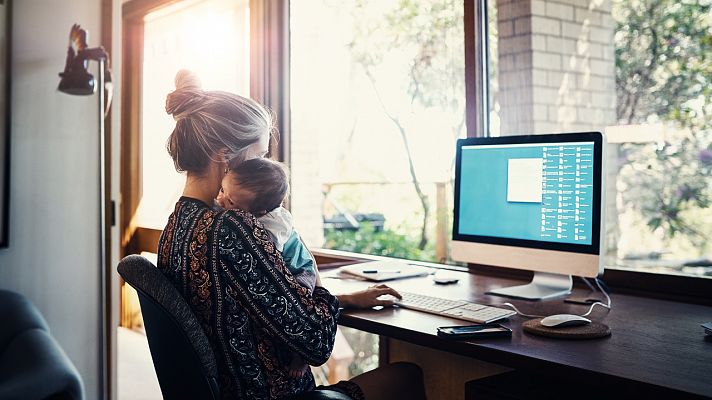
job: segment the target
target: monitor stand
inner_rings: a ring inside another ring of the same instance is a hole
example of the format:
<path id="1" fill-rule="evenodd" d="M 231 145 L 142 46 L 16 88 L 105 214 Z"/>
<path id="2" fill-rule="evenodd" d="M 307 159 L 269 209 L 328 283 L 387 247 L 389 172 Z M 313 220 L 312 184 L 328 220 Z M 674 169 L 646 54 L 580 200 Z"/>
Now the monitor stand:
<path id="1" fill-rule="evenodd" d="M 571 293 L 572 287 L 572 279 L 571 275 L 567 275 L 539 272 L 535 272 L 531 283 L 525 285 L 502 288 L 489 291 L 488 294 L 492 294 L 531 300 L 540 300 L 567 295 Z"/>

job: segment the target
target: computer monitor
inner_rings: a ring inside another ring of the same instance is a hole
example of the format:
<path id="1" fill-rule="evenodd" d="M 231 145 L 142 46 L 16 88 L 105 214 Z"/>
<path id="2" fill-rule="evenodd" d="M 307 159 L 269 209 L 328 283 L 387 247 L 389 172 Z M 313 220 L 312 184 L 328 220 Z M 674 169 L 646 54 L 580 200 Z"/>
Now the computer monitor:
<path id="1" fill-rule="evenodd" d="M 602 250 L 604 176 L 602 166 L 605 138 L 598 132 L 554 134 L 460 139 L 457 143 L 454 194 L 454 217 L 451 253 L 454 260 L 483 265 L 530 270 L 535 272 L 532 282 L 526 285 L 493 290 L 489 293 L 527 299 L 543 299 L 569 294 L 572 287 L 572 276 L 595 277 L 603 273 Z"/>

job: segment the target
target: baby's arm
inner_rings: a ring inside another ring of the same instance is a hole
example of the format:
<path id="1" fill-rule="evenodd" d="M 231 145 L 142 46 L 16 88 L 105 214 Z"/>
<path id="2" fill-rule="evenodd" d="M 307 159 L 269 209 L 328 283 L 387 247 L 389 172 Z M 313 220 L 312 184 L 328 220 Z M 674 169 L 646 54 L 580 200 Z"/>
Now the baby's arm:
<path id="1" fill-rule="evenodd" d="M 317 266 L 313 256 L 301 239 L 297 232 L 294 230 L 285 244 L 282 253 L 285 261 L 295 278 L 301 285 L 306 287 L 313 291 L 315 286 L 320 283 L 317 270 Z"/>

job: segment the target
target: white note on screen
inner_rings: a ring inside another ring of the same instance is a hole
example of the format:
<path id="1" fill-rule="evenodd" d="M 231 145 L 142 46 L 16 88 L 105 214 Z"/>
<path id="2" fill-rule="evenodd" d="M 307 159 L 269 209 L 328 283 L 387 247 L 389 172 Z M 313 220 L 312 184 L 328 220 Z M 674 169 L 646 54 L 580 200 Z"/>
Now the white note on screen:
<path id="1" fill-rule="evenodd" d="M 542 182 L 543 178 L 542 165 L 542 158 L 521 158 L 517 159 L 508 159 L 507 182 L 507 202 L 521 202 L 542 203 Z"/>

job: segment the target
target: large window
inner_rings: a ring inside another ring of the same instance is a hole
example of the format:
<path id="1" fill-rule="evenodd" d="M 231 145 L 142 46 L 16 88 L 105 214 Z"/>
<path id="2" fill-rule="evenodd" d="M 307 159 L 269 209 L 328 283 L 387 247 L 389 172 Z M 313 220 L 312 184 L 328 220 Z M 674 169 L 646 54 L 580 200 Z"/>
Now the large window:
<path id="1" fill-rule="evenodd" d="M 182 190 L 185 175 L 176 172 L 171 159 L 166 150 L 166 142 L 174 127 L 175 121 L 164 109 L 166 95 L 174 89 L 174 77 L 180 69 L 190 69 L 199 76 L 204 90 L 222 90 L 249 96 L 250 82 L 249 13 L 248 0 L 186 0 L 150 13 L 144 19 L 142 74 L 141 87 L 141 200 L 136 216 L 137 225 L 162 230 Z"/>
<path id="2" fill-rule="evenodd" d="M 709 259 L 712 252 L 712 93 L 709 89 L 712 72 L 712 25 L 709 1 L 603 0 L 486 1 L 488 36 L 485 63 L 488 69 L 487 132 L 490 136 L 600 130 L 607 135 L 605 227 L 606 266 L 699 276 L 712 274 Z M 421 260 L 447 261 L 451 227 L 452 161 L 455 138 L 464 135 L 464 59 L 463 2 L 442 0 L 416 1 L 315 1 L 291 4 L 292 206 L 298 225 L 310 245 Z"/>
<path id="3" fill-rule="evenodd" d="M 301 0 L 291 2 L 290 15 L 291 134 L 290 147 L 292 192 L 291 205 L 296 227 L 309 246 L 432 261 L 447 261 L 451 225 L 454 139 L 465 136 L 465 109 L 463 3 L 457 0 L 375 0 L 365 1 Z M 378 365 L 378 341 L 376 336 L 355 330 L 340 329 L 355 352 L 344 379 L 374 368 Z"/>
<path id="4" fill-rule="evenodd" d="M 710 87 L 712 44 L 712 18 L 709 1 L 690 2 L 647 0 L 550 0 L 514 2 L 500 0 L 489 2 L 490 134 L 494 136 L 522 133 L 546 133 L 595 130 L 605 132 L 609 142 L 606 161 L 607 187 L 605 246 L 607 266 L 671 273 L 712 276 L 708 258 L 712 253 L 712 118 L 712 93 Z"/>
<path id="5" fill-rule="evenodd" d="M 455 139 L 465 135 L 465 113 L 463 3 L 455 0 L 396 0 L 346 1 L 313 0 L 291 2 L 291 124 L 292 208 L 298 228 L 309 245 L 366 253 L 434 261 L 447 261 L 452 203 L 452 182 Z"/>

